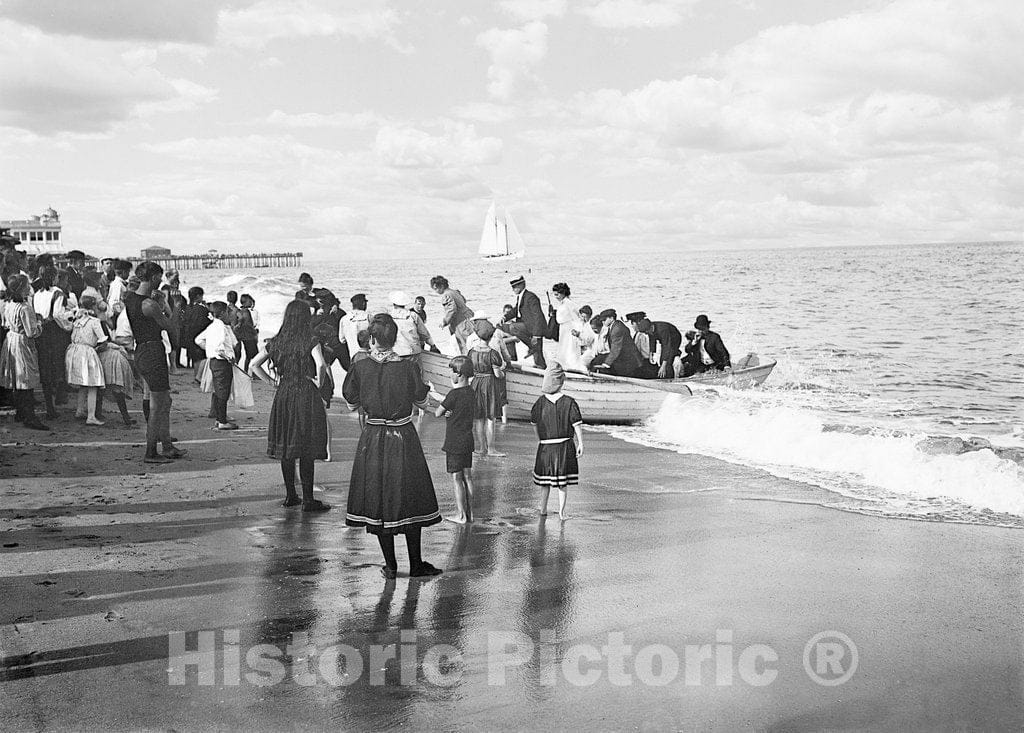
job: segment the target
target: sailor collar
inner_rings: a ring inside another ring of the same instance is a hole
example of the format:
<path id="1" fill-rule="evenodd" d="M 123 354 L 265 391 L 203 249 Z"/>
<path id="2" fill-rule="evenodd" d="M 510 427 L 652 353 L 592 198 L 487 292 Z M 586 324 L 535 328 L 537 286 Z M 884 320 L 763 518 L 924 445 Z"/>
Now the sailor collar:
<path id="1" fill-rule="evenodd" d="M 401 361 L 401 359 L 394 351 L 390 350 L 385 351 L 371 350 L 369 353 L 370 358 L 377 362 L 382 364 L 386 362 L 394 362 Z"/>

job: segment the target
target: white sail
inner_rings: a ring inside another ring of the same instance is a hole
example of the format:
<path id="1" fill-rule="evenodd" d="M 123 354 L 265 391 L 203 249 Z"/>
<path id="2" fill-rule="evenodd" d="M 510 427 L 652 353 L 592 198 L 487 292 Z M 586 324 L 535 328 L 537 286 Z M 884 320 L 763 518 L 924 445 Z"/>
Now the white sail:
<path id="1" fill-rule="evenodd" d="M 486 215 L 479 248 L 479 254 L 484 257 L 491 257 L 496 256 L 495 218 L 496 206 L 493 201 Z"/>
<path id="2" fill-rule="evenodd" d="M 521 236 L 510 214 L 505 211 L 503 215 L 497 211 L 496 203 L 492 202 L 486 215 L 479 248 L 479 253 L 483 258 L 492 259 L 496 258 L 505 259 L 522 257 L 525 251 L 525 247 Z"/>
<path id="3" fill-rule="evenodd" d="M 509 211 L 506 216 L 507 240 L 507 252 L 509 257 L 516 258 L 522 257 L 525 253 L 525 245 L 513 219 L 512 215 Z"/>

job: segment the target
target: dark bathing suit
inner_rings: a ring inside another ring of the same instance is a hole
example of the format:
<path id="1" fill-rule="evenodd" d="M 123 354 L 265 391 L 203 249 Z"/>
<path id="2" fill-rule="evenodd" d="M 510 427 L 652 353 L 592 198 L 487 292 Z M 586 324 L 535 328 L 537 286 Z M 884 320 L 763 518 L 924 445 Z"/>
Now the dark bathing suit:
<path id="1" fill-rule="evenodd" d="M 136 343 L 135 362 L 139 373 L 153 392 L 162 392 L 170 390 L 168 363 L 161 334 L 162 330 L 156 321 L 143 313 L 142 306 L 147 297 L 128 291 L 124 296 L 124 305 Z"/>

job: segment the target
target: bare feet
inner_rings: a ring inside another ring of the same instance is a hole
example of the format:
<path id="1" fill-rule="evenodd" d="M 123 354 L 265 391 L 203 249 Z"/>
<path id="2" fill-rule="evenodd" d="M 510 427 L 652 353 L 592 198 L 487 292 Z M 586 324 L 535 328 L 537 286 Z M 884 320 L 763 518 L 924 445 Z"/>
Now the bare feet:
<path id="1" fill-rule="evenodd" d="M 464 525 L 468 523 L 468 518 L 464 516 L 458 515 L 453 515 L 451 516 L 444 516 L 444 519 L 457 524 Z"/>
<path id="2" fill-rule="evenodd" d="M 567 521 L 568 517 L 568 516 L 566 512 L 559 512 L 559 517 L 562 522 Z"/>

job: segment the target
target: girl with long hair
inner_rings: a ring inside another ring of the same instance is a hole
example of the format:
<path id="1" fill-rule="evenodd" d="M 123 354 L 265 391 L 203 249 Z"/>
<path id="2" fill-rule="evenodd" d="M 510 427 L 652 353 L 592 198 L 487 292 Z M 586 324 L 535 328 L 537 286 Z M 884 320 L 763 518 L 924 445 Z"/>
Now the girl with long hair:
<path id="1" fill-rule="evenodd" d="M 304 301 L 294 300 L 286 307 L 281 327 L 276 336 L 267 342 L 250 364 L 251 372 L 277 388 L 270 414 L 268 430 L 268 456 L 279 460 L 286 490 L 285 507 L 301 504 L 304 512 L 320 512 L 329 510 L 331 506 L 313 498 L 314 476 L 314 460 L 327 460 L 329 439 L 326 410 L 318 388 L 325 378 L 326 367 L 320 346 L 312 330 L 310 309 Z M 296 461 L 298 465 L 302 491 L 302 498 L 295 492 Z M 273 378 L 262 366 L 269 360 L 272 364 L 278 379 Z"/>

